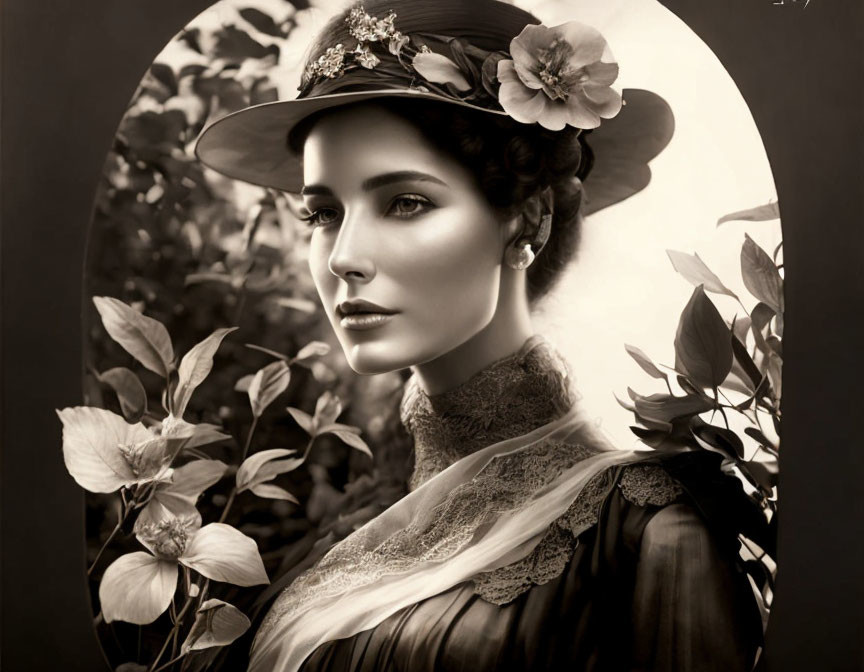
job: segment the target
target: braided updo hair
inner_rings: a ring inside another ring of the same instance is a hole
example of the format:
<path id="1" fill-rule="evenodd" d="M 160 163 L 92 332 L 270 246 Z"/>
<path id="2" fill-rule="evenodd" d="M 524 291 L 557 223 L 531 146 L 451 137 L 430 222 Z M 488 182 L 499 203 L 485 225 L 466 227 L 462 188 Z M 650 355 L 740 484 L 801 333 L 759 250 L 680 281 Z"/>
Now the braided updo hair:
<path id="1" fill-rule="evenodd" d="M 582 183 L 593 166 L 593 154 L 585 138 L 590 133 L 567 126 L 561 131 L 550 131 L 537 124 L 521 123 L 506 115 L 492 114 L 464 106 L 430 100 L 414 100 L 392 97 L 376 101 L 415 126 L 428 141 L 466 167 L 491 206 L 506 220 L 517 216 L 531 197 L 551 187 L 553 198 L 553 213 L 550 238 L 527 272 L 527 298 L 532 304 L 549 291 L 577 250 L 582 228 Z M 541 23 L 533 15 L 508 3 L 491 0 L 430 0 L 421 3 L 414 0 L 366 0 L 365 5 L 370 13 L 382 15 L 394 9 L 405 26 L 466 38 L 485 49 L 504 49 L 509 43 L 509 36 L 502 44 L 502 34 L 514 36 L 527 24 Z M 333 18 L 321 34 L 306 61 L 312 63 L 331 46 L 352 41 L 345 24 L 346 11 Z M 299 155 L 312 126 L 328 110 L 323 110 L 308 117 L 293 128 L 288 139 L 288 147 Z"/>

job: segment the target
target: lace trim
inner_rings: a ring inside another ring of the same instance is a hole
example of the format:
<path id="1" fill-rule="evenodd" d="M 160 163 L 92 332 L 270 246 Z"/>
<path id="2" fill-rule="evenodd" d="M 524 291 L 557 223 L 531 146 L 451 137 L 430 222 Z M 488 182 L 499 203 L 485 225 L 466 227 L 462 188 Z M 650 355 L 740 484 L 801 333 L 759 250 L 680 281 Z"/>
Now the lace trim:
<path id="1" fill-rule="evenodd" d="M 579 542 L 579 535 L 597 524 L 600 508 L 613 486 L 616 472 L 621 474 L 617 484 L 626 499 L 639 506 L 664 506 L 674 501 L 683 493 L 683 489 L 660 465 L 636 465 L 624 466 L 619 472 L 615 469 L 607 469 L 594 477 L 564 514 L 551 524 L 543 538 L 531 553 L 521 560 L 506 566 L 474 577 L 474 592 L 486 601 L 500 606 L 512 601 L 535 586 L 548 583 L 563 573 Z"/>
<path id="2" fill-rule="evenodd" d="M 407 383 L 400 410 L 402 422 L 415 440 L 415 466 L 409 485 L 412 490 L 462 457 L 488 445 L 526 433 L 565 414 L 577 399 L 577 394 L 571 390 L 569 372 L 565 361 L 546 340 L 537 334 L 528 339 L 519 351 L 490 365 L 456 388 L 443 394 L 428 396 L 412 376 Z"/>
<path id="3" fill-rule="evenodd" d="M 478 529 L 499 514 L 520 508 L 561 473 L 578 462 L 599 452 L 598 448 L 547 440 L 518 452 L 494 457 L 487 466 L 471 480 L 453 489 L 441 503 L 422 517 L 384 539 L 376 536 L 374 526 L 362 528 L 332 548 L 317 565 L 299 576 L 278 598 L 262 624 L 260 631 L 265 632 L 281 619 L 294 613 L 312 601 L 322 599 L 370 584 L 385 575 L 408 572 L 422 563 L 443 561 L 471 541 Z"/>
<path id="4" fill-rule="evenodd" d="M 664 506 L 678 498 L 684 491 L 681 485 L 669 475 L 667 471 L 659 465 L 653 464 L 637 464 L 624 469 L 620 480 L 618 484 L 625 498 L 640 506 Z"/>

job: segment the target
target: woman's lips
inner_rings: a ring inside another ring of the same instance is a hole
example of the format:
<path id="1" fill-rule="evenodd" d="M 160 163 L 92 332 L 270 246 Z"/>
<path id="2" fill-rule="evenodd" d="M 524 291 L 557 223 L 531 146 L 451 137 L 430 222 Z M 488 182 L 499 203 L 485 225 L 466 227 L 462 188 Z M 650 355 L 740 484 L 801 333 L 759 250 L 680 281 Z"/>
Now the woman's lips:
<path id="1" fill-rule="evenodd" d="M 387 323 L 395 317 L 396 313 L 364 313 L 354 313 L 343 316 L 340 321 L 340 325 L 345 329 L 358 331 L 374 329 L 379 327 Z"/>
<path id="2" fill-rule="evenodd" d="M 340 324 L 343 328 L 351 330 L 367 330 L 377 328 L 390 321 L 398 311 L 393 311 L 364 299 L 356 298 L 340 303 L 336 309 L 336 313 L 340 320 Z"/>

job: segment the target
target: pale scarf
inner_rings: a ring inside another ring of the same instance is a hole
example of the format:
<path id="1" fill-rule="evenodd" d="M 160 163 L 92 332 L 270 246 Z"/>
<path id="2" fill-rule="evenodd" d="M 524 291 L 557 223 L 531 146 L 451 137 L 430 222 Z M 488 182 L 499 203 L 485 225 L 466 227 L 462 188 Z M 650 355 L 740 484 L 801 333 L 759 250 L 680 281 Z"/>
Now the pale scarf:
<path id="1" fill-rule="evenodd" d="M 610 467 L 632 463 L 656 456 L 655 451 L 618 450 L 579 407 L 574 404 L 566 414 L 525 434 L 489 445 L 465 456 L 431 478 L 368 523 L 334 546 L 320 562 L 301 576 L 279 596 L 256 635 L 251 651 L 250 672 L 295 672 L 319 645 L 375 627 L 397 611 L 443 592 L 483 572 L 506 566 L 527 556 L 543 538 L 548 526 L 565 512 L 593 478 Z M 541 479 L 532 478 L 530 488 L 514 488 L 500 477 L 501 465 L 518 463 L 519 457 L 561 450 L 561 445 L 576 446 L 584 450 L 575 464 L 548 474 Z M 489 493 L 489 482 L 494 484 L 496 492 Z M 483 487 L 472 487 L 486 477 Z"/>

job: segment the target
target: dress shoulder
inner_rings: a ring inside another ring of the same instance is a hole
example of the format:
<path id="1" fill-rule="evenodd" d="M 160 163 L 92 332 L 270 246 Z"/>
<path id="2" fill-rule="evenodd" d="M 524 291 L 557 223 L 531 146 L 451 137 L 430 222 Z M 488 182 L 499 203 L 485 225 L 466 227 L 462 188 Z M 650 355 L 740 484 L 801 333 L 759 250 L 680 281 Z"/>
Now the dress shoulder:
<path id="1" fill-rule="evenodd" d="M 680 500 L 685 491 L 660 463 L 617 465 L 601 471 L 590 480 L 564 513 L 551 524 L 543 537 L 532 552 L 521 560 L 474 577 L 474 592 L 488 602 L 499 605 L 507 604 L 534 586 L 545 584 L 561 575 L 570 561 L 582 535 L 597 524 L 603 507 L 610 497 L 619 495 L 630 504 L 639 507 L 664 507 Z M 646 522 L 651 514 L 642 514 Z"/>

